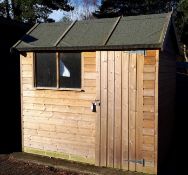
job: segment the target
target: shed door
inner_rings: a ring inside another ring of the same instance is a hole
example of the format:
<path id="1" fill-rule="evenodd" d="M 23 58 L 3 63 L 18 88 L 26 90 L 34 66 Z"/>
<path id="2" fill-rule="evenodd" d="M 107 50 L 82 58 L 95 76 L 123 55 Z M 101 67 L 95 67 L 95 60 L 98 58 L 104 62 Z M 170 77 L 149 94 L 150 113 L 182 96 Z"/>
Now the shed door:
<path id="1" fill-rule="evenodd" d="M 111 167 L 134 171 L 141 171 L 144 164 L 144 161 L 142 155 L 142 137 L 143 129 L 142 125 L 143 121 L 143 75 L 144 55 L 134 53 L 133 55 L 128 52 L 114 51 L 97 51 L 97 100 L 100 100 L 100 105 L 97 109 L 96 132 L 96 165 L 103 166 Z"/>

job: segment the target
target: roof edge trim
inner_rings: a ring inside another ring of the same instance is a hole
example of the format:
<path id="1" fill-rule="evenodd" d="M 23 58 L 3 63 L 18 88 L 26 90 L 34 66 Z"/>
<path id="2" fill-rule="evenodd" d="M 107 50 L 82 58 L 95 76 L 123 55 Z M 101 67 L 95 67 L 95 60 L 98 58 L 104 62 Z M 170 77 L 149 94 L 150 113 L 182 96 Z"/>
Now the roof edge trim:
<path id="1" fill-rule="evenodd" d="M 167 33 L 170 27 L 172 15 L 173 12 L 172 12 L 168 13 L 168 15 L 166 17 L 166 21 L 163 28 L 162 33 L 160 38 L 159 43 L 161 43 L 161 50 L 163 50 L 165 40 L 166 36 Z"/>
<path id="2" fill-rule="evenodd" d="M 161 49 L 161 43 L 157 43 L 155 44 L 150 44 L 132 45 L 128 45 L 124 46 L 124 45 L 119 46 L 115 45 L 107 46 L 89 46 L 71 47 L 42 47 L 24 48 L 18 48 L 16 49 L 21 52 L 34 51 L 32 52 L 39 51 L 90 51 L 107 50 L 112 50 L 110 51 L 119 50 L 123 50 L 121 51 L 144 49 L 142 50 L 151 49 Z"/>
<path id="3" fill-rule="evenodd" d="M 15 43 L 11 48 L 16 48 L 22 41 L 22 40 L 25 36 L 25 35 L 29 35 L 40 23 L 36 23 L 24 36 L 19 40 L 17 40 L 19 41 Z"/>

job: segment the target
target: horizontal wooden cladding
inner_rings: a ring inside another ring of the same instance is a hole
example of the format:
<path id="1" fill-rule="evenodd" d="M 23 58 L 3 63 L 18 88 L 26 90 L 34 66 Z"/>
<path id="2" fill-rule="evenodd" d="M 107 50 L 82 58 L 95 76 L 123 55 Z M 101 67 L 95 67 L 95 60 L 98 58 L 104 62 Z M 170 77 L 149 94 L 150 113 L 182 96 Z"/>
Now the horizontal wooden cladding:
<path id="1" fill-rule="evenodd" d="M 155 90 L 153 89 L 144 89 L 144 97 L 154 97 L 155 95 Z"/>
<path id="2" fill-rule="evenodd" d="M 143 118 L 147 120 L 154 120 L 155 116 L 155 113 L 154 112 L 150 112 L 146 111 L 148 112 L 143 112 Z"/>
<path id="3" fill-rule="evenodd" d="M 155 65 L 145 65 L 144 68 L 144 73 L 155 73 L 156 69 Z"/>
<path id="4" fill-rule="evenodd" d="M 157 50 L 146 50 L 146 56 L 151 56 L 156 57 L 157 52 L 155 51 Z"/>
<path id="5" fill-rule="evenodd" d="M 157 108 L 156 108 L 158 104 L 156 100 L 158 98 L 156 82 L 157 82 L 158 68 L 157 62 L 158 58 L 158 51 L 156 50 L 146 50 L 146 55 L 144 59 L 144 66 L 143 85 L 143 89 L 144 87 L 143 94 L 143 149 L 142 147 L 143 153 L 143 157 L 145 160 L 145 166 L 143 170 L 145 170 L 142 172 L 151 173 L 156 173 L 157 171 L 157 142 L 157 137 L 156 133 L 157 129 L 157 125 L 156 120 L 157 122 L 156 114 L 158 113 Z"/>
<path id="6" fill-rule="evenodd" d="M 144 60 L 144 64 L 147 65 L 155 65 L 156 63 L 156 57 L 152 56 L 145 56 Z"/>
<path id="7" fill-rule="evenodd" d="M 155 103 L 155 101 L 154 97 L 144 97 L 144 105 L 154 105 Z"/>
<path id="8" fill-rule="evenodd" d="M 92 102 L 96 97 L 96 52 L 89 52 L 87 53 L 82 53 L 83 61 L 83 87 L 82 91 L 75 91 L 43 90 L 38 90 L 33 87 L 33 53 L 29 53 L 26 57 L 22 56 L 21 59 L 22 73 L 21 71 L 22 85 L 22 107 L 23 129 L 24 141 L 24 145 L 22 146 L 27 146 L 31 148 L 36 148 L 44 150 L 53 151 L 62 151 L 71 154 L 82 156 L 87 158 L 87 156 L 93 159 L 95 158 L 95 121 L 96 113 L 93 113 L 90 108 Z"/>
<path id="9" fill-rule="evenodd" d="M 25 110 L 36 110 L 36 111 L 38 110 L 45 109 L 45 111 L 60 112 L 67 113 L 67 115 L 70 115 L 71 113 L 76 114 L 74 113 L 81 114 L 93 115 L 97 115 L 94 113 L 91 114 L 91 110 L 90 107 L 73 106 L 67 106 L 69 105 L 64 106 L 60 105 L 51 105 L 43 104 L 33 103 L 35 104 L 31 103 L 24 103 L 23 108 Z"/>
<path id="10" fill-rule="evenodd" d="M 84 72 L 95 72 L 96 71 L 96 67 L 95 64 L 85 64 L 84 67 Z"/>
<path id="11" fill-rule="evenodd" d="M 96 58 L 96 52 L 84 52 L 82 53 L 84 58 Z"/>
<path id="12" fill-rule="evenodd" d="M 93 99 L 86 100 L 80 99 L 76 99 L 78 100 L 68 98 L 68 99 L 55 98 L 41 97 L 43 98 L 27 97 L 23 97 L 23 101 L 24 103 L 45 104 L 61 105 L 60 104 L 63 106 L 74 106 L 87 107 L 91 105 L 92 100 L 95 100 Z"/>
<path id="13" fill-rule="evenodd" d="M 43 126 L 38 125 L 35 123 L 29 123 L 29 121 L 25 122 L 24 121 L 23 127 L 24 125 L 24 130 L 26 130 L 26 132 L 24 132 L 24 135 L 28 133 L 29 136 L 38 136 L 48 138 L 58 138 L 60 139 L 66 136 L 63 135 L 67 135 L 67 141 L 72 141 L 73 143 L 76 139 L 78 140 L 87 139 L 82 141 L 84 141 L 84 142 L 88 144 L 88 143 L 93 144 L 93 148 L 94 147 L 95 135 L 95 128 L 93 127 L 89 127 L 93 125 L 89 124 L 88 123 L 88 127 L 86 127 L 82 128 L 80 127 L 84 125 L 78 126 L 72 124 L 74 122 L 70 122 L 68 123 L 72 123 L 68 125 L 57 125 L 51 124 L 49 125 L 43 124 Z M 36 130 L 36 133 L 32 132 L 32 130 Z M 30 130 L 31 130 L 31 132 L 27 131 Z M 74 141 L 74 137 L 75 135 L 75 139 Z"/>
<path id="14" fill-rule="evenodd" d="M 25 97 L 38 98 L 43 98 L 56 99 L 60 99 L 64 98 L 66 99 L 70 99 L 77 100 L 75 99 L 82 100 L 89 100 L 93 98 L 93 99 L 95 98 L 95 94 L 93 93 L 87 93 L 87 94 L 83 92 L 75 91 L 65 91 L 49 90 L 42 90 L 28 89 L 23 92 L 23 96 Z M 90 83 L 90 86 L 87 87 L 93 87 L 92 84 L 95 85 L 94 81 L 93 83 L 93 80 L 87 80 L 88 84 Z M 25 84 L 25 86 L 32 87 L 30 84 Z"/>
<path id="15" fill-rule="evenodd" d="M 154 89 L 155 87 L 155 81 L 148 80 L 144 80 L 143 85 L 144 89 Z"/>
<path id="16" fill-rule="evenodd" d="M 144 77 L 143 75 L 144 78 L 142 79 L 147 80 L 155 80 L 156 76 L 155 77 L 155 73 L 151 72 L 153 73 L 144 73 Z"/>

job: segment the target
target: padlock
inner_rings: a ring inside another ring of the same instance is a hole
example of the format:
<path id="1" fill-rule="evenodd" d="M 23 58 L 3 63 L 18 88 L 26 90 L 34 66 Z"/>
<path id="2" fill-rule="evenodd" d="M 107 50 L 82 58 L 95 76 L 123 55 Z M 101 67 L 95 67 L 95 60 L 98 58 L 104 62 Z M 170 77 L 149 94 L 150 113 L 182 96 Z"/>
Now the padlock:
<path id="1" fill-rule="evenodd" d="M 96 103 L 92 102 L 91 108 L 92 112 L 96 112 Z"/>

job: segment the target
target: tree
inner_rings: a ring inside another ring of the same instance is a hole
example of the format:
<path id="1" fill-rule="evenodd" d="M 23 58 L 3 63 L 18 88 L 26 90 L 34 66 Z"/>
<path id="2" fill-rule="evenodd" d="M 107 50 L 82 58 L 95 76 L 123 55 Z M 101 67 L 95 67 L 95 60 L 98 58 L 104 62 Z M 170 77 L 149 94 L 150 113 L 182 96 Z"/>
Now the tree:
<path id="1" fill-rule="evenodd" d="M 69 0 L 2 0 L 0 3 L 0 15 L 5 17 L 7 18 L 11 18 L 19 21 L 32 23 L 44 21 L 44 22 L 48 22 L 50 20 L 48 19 L 50 12 L 51 14 L 52 10 L 58 10 L 60 9 L 66 11 L 70 11 L 74 9 L 72 5 L 71 7 Z"/>
<path id="2" fill-rule="evenodd" d="M 172 9 L 175 5 L 176 6 L 178 0 L 141 0 L 102 0 L 101 5 L 98 10 L 93 13 L 94 16 L 98 18 L 112 17 L 121 16 L 127 16 L 134 15 L 147 14 L 160 13 L 172 11 Z"/>
<path id="3" fill-rule="evenodd" d="M 169 12 L 173 10 L 174 12 L 173 14 L 175 18 L 175 22 L 179 38 L 184 48 L 184 52 L 185 54 L 187 49 L 187 55 L 188 53 L 188 0 L 136 0 L 102 0 L 100 5 L 98 9 L 93 14 L 95 17 L 100 18 L 114 17 L 121 16 L 139 15 L 150 14 Z"/>
<path id="4" fill-rule="evenodd" d="M 94 17 L 93 18 L 93 13 L 96 9 L 98 2 L 98 0 L 82 0 L 78 2 L 80 3 L 78 4 L 79 3 L 75 3 L 73 4 L 75 8 L 74 9 L 73 11 L 66 13 L 68 12 L 65 12 L 63 18 L 62 17 L 61 21 L 69 21 L 80 20 L 84 20 L 93 19 Z"/>

